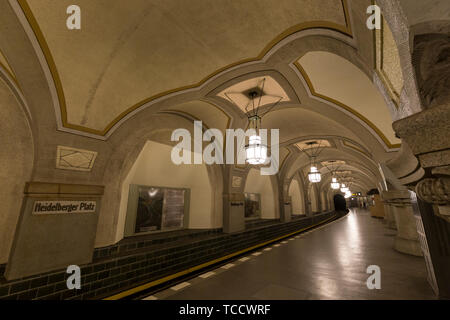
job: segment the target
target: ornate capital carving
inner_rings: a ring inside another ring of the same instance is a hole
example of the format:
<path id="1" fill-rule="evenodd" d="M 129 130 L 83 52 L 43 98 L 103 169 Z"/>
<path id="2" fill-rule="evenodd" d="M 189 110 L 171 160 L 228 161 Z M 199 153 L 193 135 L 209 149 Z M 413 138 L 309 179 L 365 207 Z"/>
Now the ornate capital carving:
<path id="1" fill-rule="evenodd" d="M 393 127 L 396 133 L 401 139 L 406 141 L 414 155 L 418 156 L 420 161 L 420 156 L 429 153 L 441 153 L 446 150 L 450 149 L 450 140 L 445 137 L 450 136 L 450 115 L 449 111 L 450 104 L 448 103 L 425 110 L 421 112 L 394 122 Z M 446 157 L 442 156 L 440 166 L 450 164 L 450 160 Z"/>
<path id="2" fill-rule="evenodd" d="M 423 104 L 425 108 L 429 108 L 446 103 L 450 100 L 450 92 L 448 89 L 450 82 L 450 34 L 435 34 L 425 34 L 416 36 L 414 40 L 413 64 L 415 68 L 418 83 Z"/>
<path id="3" fill-rule="evenodd" d="M 450 197 L 450 178 L 444 178 L 430 179 L 425 179 L 417 184 L 416 188 L 416 192 L 420 199 L 424 201 L 432 204 L 441 205 L 445 205 L 449 203 Z"/>
<path id="4" fill-rule="evenodd" d="M 396 206 L 406 206 L 411 205 L 411 201 L 409 192 L 406 190 L 394 190 L 392 191 L 383 191 L 382 194 L 382 199 L 385 204 Z"/>
<path id="5" fill-rule="evenodd" d="M 414 42 L 413 63 L 424 110 L 393 123 L 393 127 L 398 137 L 407 142 L 413 153 L 419 160 L 423 169 L 434 168 L 450 165 L 450 139 L 446 138 L 450 136 L 450 89 L 450 34 L 433 34 L 416 35 Z"/>

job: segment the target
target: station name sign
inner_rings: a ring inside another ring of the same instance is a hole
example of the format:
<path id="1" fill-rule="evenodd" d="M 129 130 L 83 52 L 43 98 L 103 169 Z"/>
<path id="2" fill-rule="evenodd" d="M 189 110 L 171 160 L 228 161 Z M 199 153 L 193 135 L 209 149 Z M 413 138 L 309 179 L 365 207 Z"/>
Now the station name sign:
<path id="1" fill-rule="evenodd" d="M 96 209 L 96 201 L 56 201 L 34 201 L 32 213 L 37 215 L 42 214 L 56 214 L 79 213 L 95 213 Z"/>

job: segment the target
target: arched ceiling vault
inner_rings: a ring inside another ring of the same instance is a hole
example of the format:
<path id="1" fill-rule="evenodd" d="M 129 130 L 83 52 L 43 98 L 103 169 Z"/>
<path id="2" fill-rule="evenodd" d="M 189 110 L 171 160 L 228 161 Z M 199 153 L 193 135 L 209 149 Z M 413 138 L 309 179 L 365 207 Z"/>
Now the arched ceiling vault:
<path id="1" fill-rule="evenodd" d="M 178 121 L 184 125 L 196 120 L 202 120 L 206 128 L 244 128 L 248 122 L 245 113 L 222 97 L 220 93 L 230 88 L 234 90 L 244 83 L 260 77 L 270 77 L 273 81 L 272 87 L 286 95 L 276 110 L 263 118 L 263 127 L 280 129 L 281 176 L 288 177 L 309 165 L 309 160 L 293 145 L 305 139 L 329 139 L 333 147 L 324 152 L 320 160 L 344 160 L 352 170 L 372 184 L 378 181 L 377 163 L 389 160 L 398 147 L 398 141 L 392 134 L 390 112 L 381 99 L 365 110 L 361 98 L 349 93 L 340 96 L 336 93 L 348 91 L 359 78 L 367 82 L 361 95 L 370 91 L 372 97 L 378 95 L 369 79 L 373 73 L 372 38 L 360 36 L 368 31 L 352 27 L 351 22 L 365 16 L 360 4 L 351 4 L 344 0 L 286 0 L 282 5 L 275 1 L 262 1 L 257 4 L 244 0 L 233 0 L 232 7 L 227 0 L 218 0 L 205 11 L 205 1 L 161 0 L 154 1 L 140 0 L 76 1 L 82 9 L 83 21 L 82 30 L 72 31 L 65 29 L 66 7 L 72 3 L 68 0 L 8 0 L 25 29 L 46 75 L 56 111 L 56 127 L 60 130 L 104 140 L 109 139 L 115 130 L 122 132 L 116 136 L 123 138 L 134 136 L 123 132 L 137 130 L 132 124 L 151 125 L 135 119 L 138 112 L 165 113 L 190 121 Z M 35 79 L 15 66 L 22 63 L 20 55 L 14 54 L 0 42 L 0 68 L 22 85 L 25 78 Z M 34 100 L 38 96 L 33 85 L 23 86 L 25 99 Z M 33 101 L 32 112 L 38 112 L 41 101 Z M 335 70 L 322 69 L 329 63 L 341 66 Z M 352 74 L 351 79 L 339 78 L 339 73 Z"/>
<path id="2" fill-rule="evenodd" d="M 371 185 L 375 186 L 377 181 L 373 176 L 359 168 L 355 166 L 349 166 L 345 174 L 341 174 L 336 177 L 340 183 L 345 183 L 349 181 L 359 181 L 365 185 Z M 331 181 L 332 175 L 327 173 L 326 174 L 322 174 L 322 178 L 321 185 L 325 183 L 329 184 Z M 306 167 L 301 170 L 304 172 L 304 177 L 308 177 L 307 176 L 309 169 L 310 168 Z"/>
<path id="3" fill-rule="evenodd" d="M 107 1 L 109 10 L 105 11 L 101 1 L 80 0 L 77 4 L 82 8 L 83 20 L 82 30 L 73 31 L 63 27 L 67 16 L 66 9 L 70 2 L 65 0 L 56 2 L 49 0 L 9 0 L 33 42 L 38 56 L 42 56 L 41 63 L 49 72 L 56 97 L 59 126 L 61 130 L 68 129 L 74 133 L 86 134 L 93 137 L 107 137 L 113 127 L 123 123 L 142 107 L 190 92 L 194 101 L 206 98 L 200 89 L 209 82 L 219 80 L 223 75 L 234 72 L 237 76 L 244 75 L 246 67 L 266 64 L 266 70 L 275 69 L 283 75 L 293 62 L 292 56 L 303 58 L 300 48 L 296 53 L 291 50 L 302 43 L 325 51 L 350 45 L 349 49 L 336 49 L 348 55 L 366 74 L 370 69 L 363 64 L 371 61 L 370 57 L 359 57 L 357 51 L 364 38 L 359 36 L 357 44 L 354 32 L 362 32 L 359 28 L 353 29 L 351 23 L 356 16 L 363 17 L 360 6 L 346 1 L 310 0 L 288 0 L 281 5 L 272 1 L 263 1 L 256 6 L 248 1 L 236 0 L 231 7 L 228 1 L 218 0 L 206 11 L 204 1 L 196 0 L 187 2 L 179 0 L 159 1 L 132 0 L 125 3 L 120 0 Z M 382 138 L 381 144 L 386 143 L 387 147 L 396 147 L 393 142 Z M 339 40 L 328 48 L 326 42 L 334 38 Z M 307 40 L 315 35 L 329 40 Z M 375 135 L 387 136 L 382 127 Z M 176 104 L 190 102 L 186 100 L 178 100 Z M 301 105 L 308 104 L 308 101 L 299 101 Z M 301 33 L 305 36 L 304 40 L 298 37 Z M 308 77 L 315 78 L 313 71 Z M 295 107 L 298 101 L 291 101 Z M 287 79 L 288 83 L 292 84 L 292 79 Z"/>
<path id="4" fill-rule="evenodd" d="M 345 168 L 348 166 L 353 166 L 366 173 L 367 176 L 371 178 L 374 182 L 380 180 L 379 172 L 375 163 L 368 161 L 366 157 L 356 152 L 352 152 L 349 150 L 344 149 L 339 145 L 336 147 L 323 148 L 318 155 L 316 162 L 319 169 L 322 167 L 321 163 L 325 161 L 341 161 L 345 162 L 345 165 L 341 165 L 334 167 L 340 170 L 340 167 Z M 285 161 L 285 165 L 281 169 L 281 176 L 290 177 L 298 170 L 307 170 L 311 164 L 308 156 L 299 150 L 293 152 L 289 155 L 289 159 Z"/>
<path id="5" fill-rule="evenodd" d="M 374 184 L 376 183 L 376 177 L 364 170 L 360 168 L 353 165 L 348 165 L 342 168 L 339 168 L 338 173 L 334 176 L 339 179 L 343 180 L 347 177 L 357 174 L 361 177 L 363 177 L 365 181 L 368 181 Z M 332 180 L 333 174 L 329 172 L 327 168 L 322 167 L 320 171 L 322 175 L 323 179 L 321 180 L 330 181 Z"/>
<path id="6" fill-rule="evenodd" d="M 367 127 L 375 132 L 383 141 L 387 145 L 391 148 L 399 148 L 400 140 L 395 135 L 391 125 L 392 120 L 392 116 L 383 98 L 371 81 L 362 71 L 353 64 L 345 59 L 335 54 L 321 51 L 310 51 L 294 63 L 305 80 L 312 95 L 318 98 L 323 99 L 337 105 L 345 110 L 349 110 L 361 120 L 362 120 Z"/>
<path id="7" fill-rule="evenodd" d="M 158 1 L 133 0 L 125 2 L 120 0 L 108 1 L 108 10 L 104 10 L 105 3 L 98 1 L 81 0 L 77 3 L 85 14 L 97 19 L 86 19 L 82 29 L 74 32 L 64 27 L 66 9 L 71 3 L 65 0 L 56 2 L 49 0 L 30 1 L 26 0 L 11 1 L 20 6 L 43 52 L 57 90 L 63 126 L 100 135 L 104 135 L 124 116 L 148 102 L 172 93 L 197 87 L 221 72 L 241 64 L 260 60 L 277 44 L 290 35 L 303 30 L 322 28 L 334 30 L 351 37 L 347 1 L 309 0 L 290 0 L 282 6 L 275 2 L 266 1 L 256 4 L 242 0 L 235 0 L 231 6 L 229 1 L 218 0 L 206 9 L 204 1 L 196 0 L 187 2 L 182 0 Z"/>
<path id="8" fill-rule="evenodd" d="M 357 185 L 363 186 L 365 192 L 366 191 L 377 186 L 377 178 L 370 172 L 367 169 L 356 163 L 351 164 L 353 165 L 347 165 L 345 168 L 346 174 L 338 176 L 338 182 L 343 183 L 354 185 L 359 184 Z M 325 170 L 321 170 L 322 174 L 322 181 L 318 184 L 322 188 L 328 189 L 330 186 L 332 176 L 326 168 Z M 304 181 L 308 181 L 307 175 L 309 170 L 309 165 L 305 165 L 305 166 L 298 169 L 294 175 L 300 172 L 301 175 Z"/>
<path id="9" fill-rule="evenodd" d="M 338 182 L 341 183 L 345 183 L 348 188 L 350 185 L 350 189 L 352 185 L 358 185 L 363 186 L 366 191 L 376 187 L 376 183 L 368 179 L 366 175 L 359 172 L 353 171 L 352 173 L 348 175 L 348 179 L 344 179 L 344 180 L 338 178 Z M 323 178 L 320 184 L 321 187 L 326 189 L 332 187 L 330 186 L 331 182 L 331 176 L 329 175 L 324 177 Z"/>

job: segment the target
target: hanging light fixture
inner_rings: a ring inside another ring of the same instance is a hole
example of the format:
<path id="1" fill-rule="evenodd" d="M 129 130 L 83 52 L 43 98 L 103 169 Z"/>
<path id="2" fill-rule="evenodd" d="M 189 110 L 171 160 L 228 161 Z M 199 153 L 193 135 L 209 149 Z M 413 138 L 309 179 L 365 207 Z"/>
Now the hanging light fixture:
<path id="1" fill-rule="evenodd" d="M 345 198 L 350 198 L 352 195 L 352 193 L 349 188 L 353 183 L 351 180 L 350 183 L 349 187 L 346 187 L 345 196 Z"/>
<path id="2" fill-rule="evenodd" d="M 311 183 L 317 183 L 321 181 L 321 175 L 316 166 L 311 166 L 310 172 L 308 174 L 308 178 Z"/>
<path id="3" fill-rule="evenodd" d="M 245 108 L 249 123 L 249 129 L 253 129 L 255 134 L 249 137 L 249 144 L 245 146 L 246 158 L 246 162 L 252 165 L 258 165 L 265 164 L 268 158 L 268 147 L 262 143 L 262 139 L 259 134 L 259 130 L 261 127 L 261 121 L 262 117 L 271 111 L 283 98 L 281 97 L 269 95 L 264 93 L 265 78 L 263 78 L 260 84 L 249 92 L 247 93 L 249 100 Z M 273 104 L 268 107 L 266 112 L 261 115 L 258 114 L 261 106 L 262 96 L 275 98 L 276 100 Z M 239 107 L 229 96 L 231 94 L 237 94 L 242 95 L 242 92 L 229 92 L 224 94 L 232 103 Z M 257 104 L 254 100 L 258 100 Z"/>
<path id="4" fill-rule="evenodd" d="M 322 140 L 319 144 L 315 141 L 310 141 L 312 142 L 307 142 L 306 145 L 310 146 L 310 155 L 306 150 L 299 147 L 297 147 L 309 157 L 311 161 L 311 165 L 310 170 L 308 173 L 308 178 L 311 183 L 317 183 L 321 181 L 321 174 L 317 168 L 317 166 L 315 160 L 323 149 L 321 150 L 320 151 Z M 317 147 L 313 146 L 317 145 Z"/>
<path id="5" fill-rule="evenodd" d="M 340 185 L 338 181 L 337 183 L 337 178 L 333 177 L 332 179 L 331 186 L 332 189 L 336 190 L 340 188 Z"/>
<path id="6" fill-rule="evenodd" d="M 316 166 L 315 161 L 316 156 L 312 156 L 311 159 L 311 166 L 310 171 L 308 174 L 308 178 L 311 183 L 317 183 L 321 181 L 321 175 Z"/>
<path id="7" fill-rule="evenodd" d="M 343 193 L 346 193 L 349 189 L 346 187 L 344 183 L 341 185 L 340 191 Z"/>
<path id="8" fill-rule="evenodd" d="M 255 114 L 255 116 L 249 117 L 250 127 L 255 130 L 256 135 L 250 136 L 249 140 L 249 144 L 245 146 L 246 154 L 246 160 L 249 164 L 256 165 L 264 164 L 267 159 L 267 146 L 262 144 L 261 136 L 257 135 L 258 131 L 257 132 L 258 126 L 258 121 L 260 124 L 261 118 Z"/>
<path id="9" fill-rule="evenodd" d="M 330 185 L 331 189 L 336 190 L 337 190 L 340 188 L 340 184 L 337 180 L 336 176 L 338 176 L 338 172 L 335 170 L 339 169 L 340 165 L 337 165 L 337 161 L 335 160 L 326 161 L 328 162 L 328 166 L 326 162 L 322 162 L 322 166 L 323 164 L 327 169 L 330 174 L 331 172 L 332 178 L 332 180 Z"/>

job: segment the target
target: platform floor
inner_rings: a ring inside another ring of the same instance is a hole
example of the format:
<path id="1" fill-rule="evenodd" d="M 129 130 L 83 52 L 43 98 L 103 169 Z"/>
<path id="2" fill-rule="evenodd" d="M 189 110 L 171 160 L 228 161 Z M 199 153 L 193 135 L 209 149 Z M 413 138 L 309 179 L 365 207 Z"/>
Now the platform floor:
<path id="1" fill-rule="evenodd" d="M 386 228 L 381 220 L 370 217 L 369 211 L 361 209 L 352 209 L 347 216 L 330 224 L 240 258 L 223 266 L 170 288 L 147 297 L 145 300 L 161 299 L 180 299 L 184 300 L 197 299 L 213 300 L 220 299 L 236 299 L 240 300 L 251 299 L 297 300 L 318 299 L 437 299 L 426 279 L 426 269 L 424 259 L 400 253 L 393 249 L 395 231 Z M 368 265 L 378 265 L 381 270 L 381 289 L 368 290 L 365 282 L 369 276 L 366 272 Z"/>

